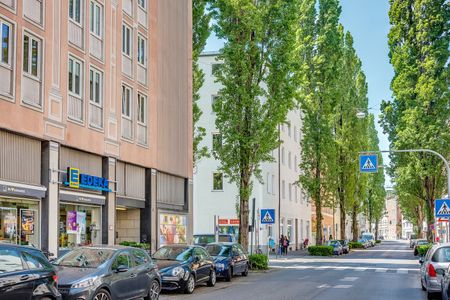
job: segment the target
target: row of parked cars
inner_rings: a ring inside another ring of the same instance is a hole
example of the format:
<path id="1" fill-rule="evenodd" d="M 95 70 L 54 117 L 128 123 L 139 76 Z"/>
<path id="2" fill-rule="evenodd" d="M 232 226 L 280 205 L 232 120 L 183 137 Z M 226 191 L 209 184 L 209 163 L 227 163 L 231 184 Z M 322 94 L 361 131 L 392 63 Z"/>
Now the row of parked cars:
<path id="1" fill-rule="evenodd" d="M 215 286 L 218 277 L 223 277 L 226 281 L 230 281 L 234 275 L 247 276 L 249 269 L 248 257 L 241 245 L 233 243 L 211 243 L 204 247 L 197 245 L 170 245 L 161 247 L 151 256 L 144 250 L 136 248 L 120 246 L 90 246 L 75 248 L 54 261 L 49 262 L 44 254 L 35 248 L 8 244 L 0 244 L 0 300 L 12 299 L 19 300 L 25 299 L 48 300 L 73 300 L 77 299 L 96 300 L 128 299 L 143 298 L 147 300 L 158 300 L 161 290 L 178 290 L 189 294 L 193 292 L 197 284 L 205 283 L 209 286 Z"/>
<path id="2" fill-rule="evenodd" d="M 429 249 L 424 257 L 420 257 L 419 261 L 421 265 L 420 272 L 420 283 L 423 291 L 426 291 L 428 299 L 435 299 L 440 296 L 444 300 L 450 300 L 450 243 L 445 243 L 443 244 L 435 244 Z"/>

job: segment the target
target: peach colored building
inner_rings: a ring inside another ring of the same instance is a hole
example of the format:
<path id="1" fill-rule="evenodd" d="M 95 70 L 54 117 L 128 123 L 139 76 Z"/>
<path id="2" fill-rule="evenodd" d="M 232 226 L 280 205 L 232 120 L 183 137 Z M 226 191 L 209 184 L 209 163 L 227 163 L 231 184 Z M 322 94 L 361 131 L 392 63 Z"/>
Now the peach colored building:
<path id="1" fill-rule="evenodd" d="M 190 241 L 192 234 L 192 95 L 192 33 L 191 0 L 0 0 L 0 29 L 1 41 L 0 64 L 0 239 L 15 243 L 32 244 L 54 253 L 77 245 L 88 244 L 112 244 L 124 241 L 150 242 L 153 249 L 162 244 Z"/>

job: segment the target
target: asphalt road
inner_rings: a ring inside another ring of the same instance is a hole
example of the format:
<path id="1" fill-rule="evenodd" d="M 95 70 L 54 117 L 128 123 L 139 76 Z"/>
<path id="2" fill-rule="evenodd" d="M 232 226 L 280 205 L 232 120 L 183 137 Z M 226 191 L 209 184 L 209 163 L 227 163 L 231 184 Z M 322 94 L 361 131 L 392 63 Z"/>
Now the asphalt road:
<path id="1" fill-rule="evenodd" d="M 231 283 L 219 281 L 214 288 L 203 286 L 198 286 L 192 295 L 188 295 L 173 293 L 162 293 L 160 300 L 177 299 L 228 299 L 236 300 L 245 299 L 270 300 L 275 299 L 286 300 L 290 299 L 301 300 L 348 300 L 352 299 L 377 300 L 404 299 L 411 300 L 426 299 L 425 293 L 421 290 L 419 280 L 419 266 L 418 259 L 413 256 L 412 252 L 407 241 L 392 242 L 386 241 L 376 247 L 357 251 L 338 257 L 327 258 L 309 257 L 293 257 L 271 260 L 270 264 L 271 270 L 264 273 L 250 273 L 248 277 L 234 277 Z"/>

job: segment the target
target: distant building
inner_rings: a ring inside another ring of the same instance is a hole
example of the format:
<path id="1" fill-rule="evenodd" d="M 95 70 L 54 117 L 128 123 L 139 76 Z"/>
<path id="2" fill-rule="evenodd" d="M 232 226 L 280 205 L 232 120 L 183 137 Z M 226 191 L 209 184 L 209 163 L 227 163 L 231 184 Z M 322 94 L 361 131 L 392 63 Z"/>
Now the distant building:
<path id="1" fill-rule="evenodd" d="M 402 235 L 402 217 L 399 206 L 397 196 L 393 190 L 389 190 L 387 194 L 386 199 L 386 213 L 383 217 L 379 226 L 379 237 L 383 237 L 385 239 L 390 240 L 394 240 L 399 239 Z"/>

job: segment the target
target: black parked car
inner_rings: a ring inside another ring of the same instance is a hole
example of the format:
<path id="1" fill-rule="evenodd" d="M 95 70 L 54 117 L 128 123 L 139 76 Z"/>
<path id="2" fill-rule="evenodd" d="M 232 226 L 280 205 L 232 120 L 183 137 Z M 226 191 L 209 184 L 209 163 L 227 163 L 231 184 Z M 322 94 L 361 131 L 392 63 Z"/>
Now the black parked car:
<path id="1" fill-rule="evenodd" d="M 59 290 L 63 296 L 64 300 L 80 299 L 87 300 L 111 300 L 143 298 L 147 300 L 155 300 L 159 298 L 161 280 L 156 266 L 150 257 L 144 250 L 135 248 L 118 246 L 93 246 L 91 247 L 82 247 L 72 250 L 53 263 L 57 266 L 57 273 L 59 277 Z"/>
<path id="2" fill-rule="evenodd" d="M 48 300 L 53 299 L 60 300 L 61 296 L 57 288 L 58 278 L 53 267 L 42 252 L 37 249 L 29 247 L 2 243 L 0 246 L 0 300 L 11 300 L 9 299 L 20 300 L 30 299 L 37 300 Z"/>
<path id="3" fill-rule="evenodd" d="M 206 249 L 211 256 L 213 257 L 215 264 L 217 275 L 221 277 L 224 277 L 226 281 L 231 281 L 233 275 L 239 275 L 247 276 L 249 268 L 249 262 L 248 257 L 241 245 L 237 243 L 211 243 L 206 246 Z"/>
<path id="4" fill-rule="evenodd" d="M 162 288 L 165 290 L 181 290 L 190 295 L 194 291 L 196 284 L 206 282 L 208 286 L 214 286 L 216 282 L 216 275 L 213 258 L 212 258 L 203 247 L 197 246 L 175 245 L 170 245 L 162 247 L 155 252 L 153 256 L 160 270 L 162 278 Z"/>

